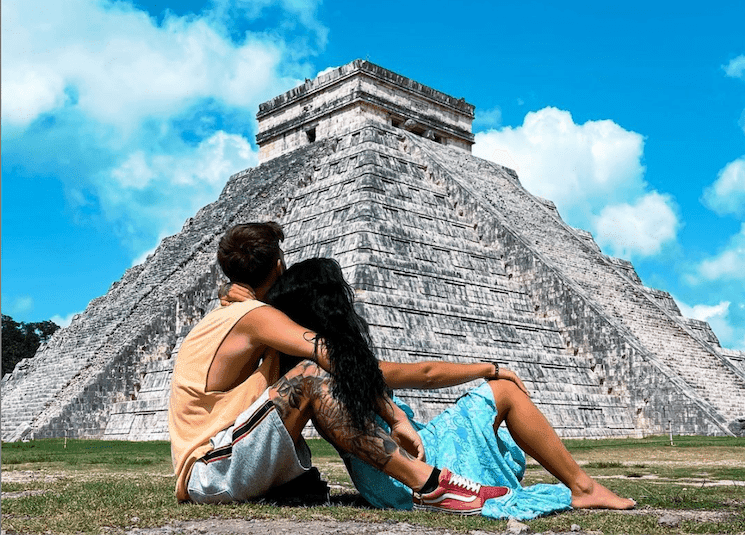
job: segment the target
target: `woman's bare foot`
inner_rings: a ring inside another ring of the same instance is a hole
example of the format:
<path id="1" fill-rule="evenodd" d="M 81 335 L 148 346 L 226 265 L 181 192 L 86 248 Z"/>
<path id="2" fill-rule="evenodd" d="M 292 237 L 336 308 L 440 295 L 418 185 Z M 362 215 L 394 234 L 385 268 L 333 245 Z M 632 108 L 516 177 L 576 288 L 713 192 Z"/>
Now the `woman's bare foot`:
<path id="1" fill-rule="evenodd" d="M 610 509 L 623 510 L 633 508 L 637 503 L 633 500 L 620 497 L 605 487 L 588 477 L 590 483 L 586 482 L 581 488 L 572 489 L 572 495 L 571 504 L 573 508 L 579 509 L 583 508 L 592 509 Z"/>

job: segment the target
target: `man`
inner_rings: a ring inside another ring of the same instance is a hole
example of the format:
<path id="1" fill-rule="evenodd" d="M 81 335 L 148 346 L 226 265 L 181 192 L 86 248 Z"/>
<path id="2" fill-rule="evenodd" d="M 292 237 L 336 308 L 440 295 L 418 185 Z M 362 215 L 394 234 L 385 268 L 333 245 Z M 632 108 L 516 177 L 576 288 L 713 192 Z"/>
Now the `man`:
<path id="1" fill-rule="evenodd" d="M 503 496 L 510 491 L 502 487 L 484 487 L 445 470 L 440 471 L 425 463 L 422 443 L 403 411 L 386 398 L 380 400 L 376 411 L 391 428 L 390 434 L 375 426 L 363 432 L 353 426 L 343 406 L 331 394 L 330 364 L 323 343 L 314 333 L 294 323 L 285 315 L 261 300 L 286 267 L 279 243 L 285 238 L 280 225 L 271 222 L 239 225 L 229 229 L 219 244 L 218 263 L 231 282 L 249 288 L 251 299 L 215 310 L 198 323 L 183 342 L 175 364 L 169 411 L 169 426 L 174 467 L 177 477 L 176 495 L 179 500 L 206 503 L 241 501 L 260 496 L 269 490 L 298 477 L 310 468 L 310 454 L 300 432 L 311 418 L 319 431 L 341 451 L 349 452 L 413 489 L 422 508 L 462 514 L 478 514 L 486 499 Z M 283 376 L 279 377 L 279 352 L 306 359 Z"/>

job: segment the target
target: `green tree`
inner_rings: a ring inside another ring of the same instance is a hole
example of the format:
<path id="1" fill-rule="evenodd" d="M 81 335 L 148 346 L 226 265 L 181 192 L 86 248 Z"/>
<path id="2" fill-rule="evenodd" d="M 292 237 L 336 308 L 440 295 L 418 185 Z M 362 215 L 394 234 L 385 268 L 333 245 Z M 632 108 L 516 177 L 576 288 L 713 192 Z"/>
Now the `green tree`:
<path id="1" fill-rule="evenodd" d="M 60 328 L 57 324 L 49 320 L 32 323 L 17 322 L 10 316 L 2 315 L 2 375 L 11 372 L 19 361 L 34 356 L 40 344 L 47 341 L 54 332 Z"/>

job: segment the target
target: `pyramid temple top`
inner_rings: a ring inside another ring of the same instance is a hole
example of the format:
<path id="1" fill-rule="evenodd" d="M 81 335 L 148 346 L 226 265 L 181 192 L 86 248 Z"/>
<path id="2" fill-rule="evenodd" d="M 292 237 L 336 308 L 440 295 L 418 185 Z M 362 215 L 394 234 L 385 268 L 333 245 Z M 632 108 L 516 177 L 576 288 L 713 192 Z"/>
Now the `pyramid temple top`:
<path id="1" fill-rule="evenodd" d="M 408 130 L 433 141 L 470 151 L 474 141 L 471 129 L 475 106 L 438 91 L 364 60 L 359 59 L 323 73 L 313 80 L 306 79 L 305 83 L 260 105 L 257 115 L 259 126 L 257 142 L 260 148 L 260 161 L 263 162 L 312 142 L 346 132 L 359 127 L 364 122 L 373 121 Z"/>

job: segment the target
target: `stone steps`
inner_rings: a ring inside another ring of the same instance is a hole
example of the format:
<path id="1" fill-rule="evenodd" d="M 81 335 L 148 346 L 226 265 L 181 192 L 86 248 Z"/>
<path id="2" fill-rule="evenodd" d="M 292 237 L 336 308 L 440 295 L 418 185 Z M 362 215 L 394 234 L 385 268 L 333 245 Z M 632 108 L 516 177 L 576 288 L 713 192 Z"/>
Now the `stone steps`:
<path id="1" fill-rule="evenodd" d="M 347 137 L 339 141 L 335 158 L 315 169 L 312 182 L 301 189 L 290 202 L 290 218 L 284 221 L 286 234 L 298 237 L 286 249 L 292 261 L 314 256 L 332 256 L 339 260 L 357 291 L 361 310 L 371 326 L 371 333 L 380 359 L 406 361 L 435 358 L 464 362 L 493 359 L 509 364 L 547 397 L 566 390 L 565 382 L 577 389 L 591 387 L 596 399 L 586 401 L 625 410 L 619 398 L 602 392 L 588 362 L 578 366 L 584 357 L 570 357 L 560 328 L 537 311 L 520 285 L 509 281 L 499 250 L 481 244 L 473 228 L 454 216 L 447 190 L 427 180 L 425 167 L 397 149 L 401 145 L 385 135 L 364 130 L 358 143 L 346 144 Z M 456 398 L 458 394 L 445 392 L 434 394 L 408 393 L 404 394 L 430 416 Z M 617 428 L 634 428 L 627 416 Z"/>
<path id="2" fill-rule="evenodd" d="M 745 414 L 745 396 L 732 393 L 742 392 L 745 385 L 743 379 L 723 368 L 717 355 L 704 348 L 649 299 L 644 294 L 643 289 L 623 279 L 612 267 L 600 262 L 585 261 L 586 256 L 579 254 L 568 255 L 565 247 L 558 247 L 568 241 L 560 225 L 539 225 L 533 220 L 529 239 L 540 239 L 541 251 L 546 254 L 564 270 L 591 295 L 626 326 L 653 352 L 666 364 L 679 373 L 696 389 L 708 393 L 704 398 L 713 403 L 726 418 L 732 419 Z M 711 384 L 717 384 L 718 388 L 712 389 Z"/>
<path id="3" fill-rule="evenodd" d="M 61 338 L 53 340 L 49 362 L 64 362 L 68 370 L 64 377 L 46 377 L 41 373 L 31 381 L 47 397 L 44 405 L 35 406 L 32 411 L 10 414 L 4 408 L 23 403 L 16 398 L 15 388 L 3 389 L 3 437 L 15 430 L 16 422 L 31 421 L 34 435 L 44 436 L 48 433 L 64 433 L 66 429 L 80 429 L 87 433 L 103 433 L 108 415 L 107 405 L 130 397 L 136 390 L 136 384 L 148 361 L 162 357 L 162 352 L 172 346 L 180 329 L 194 324 L 208 309 L 208 302 L 216 290 L 215 239 L 239 217 L 254 217 L 279 210 L 288 165 L 297 172 L 302 168 L 292 163 L 303 154 L 292 156 L 252 173 L 250 180 L 252 189 L 226 194 L 186 223 L 180 234 L 165 239 L 148 261 L 129 270 L 120 281 L 114 283 L 106 296 L 96 299 L 70 326 L 60 331 Z M 87 401 L 82 413 L 89 424 L 80 423 L 78 414 L 65 408 L 81 396 Z M 119 362 L 112 374 L 101 372 L 113 361 Z M 279 193 L 280 197 L 266 198 L 265 188 Z M 48 363 L 38 358 L 41 369 Z M 90 360 L 83 363 L 75 354 Z M 100 346 L 90 346 L 100 340 Z"/>
<path id="4" fill-rule="evenodd" d="M 500 242 L 509 244 L 511 253 L 523 255 L 517 262 L 530 262 L 531 267 L 541 265 L 540 272 L 545 279 L 537 294 L 548 295 L 545 284 L 551 279 L 561 286 L 561 293 L 579 290 L 575 300 L 583 302 L 582 309 L 599 319 L 607 318 L 617 333 L 626 338 L 632 347 L 621 349 L 636 355 L 638 351 L 647 352 L 648 358 L 659 358 L 662 364 L 693 387 L 689 392 L 707 392 L 706 398 L 698 398 L 703 405 L 689 397 L 689 401 L 699 408 L 709 404 L 727 421 L 742 416 L 741 407 L 745 392 L 743 377 L 722 364 L 716 353 L 700 341 L 700 336 L 688 329 L 684 321 L 676 320 L 676 307 L 671 306 L 664 295 L 647 291 L 641 286 L 632 266 L 624 261 L 614 261 L 600 254 L 597 247 L 588 237 L 563 223 L 552 204 L 533 197 L 522 188 L 516 178 L 495 165 L 449 149 L 430 150 L 431 145 L 421 142 L 422 151 L 437 164 L 431 171 L 435 181 L 447 183 L 472 213 L 478 203 L 486 202 L 491 207 L 479 216 L 482 223 L 492 217 L 498 230 L 486 229 L 482 232 L 492 240 L 498 232 Z M 530 282 L 537 272 L 521 271 L 507 261 L 507 271 Z M 702 362 L 713 371 L 710 376 L 701 378 L 698 373 Z M 574 321 L 570 314 L 563 313 L 564 323 Z M 604 366 L 618 366 L 606 359 Z M 711 391 L 729 392 L 724 396 Z M 598 325 L 602 333 L 608 331 Z"/>

